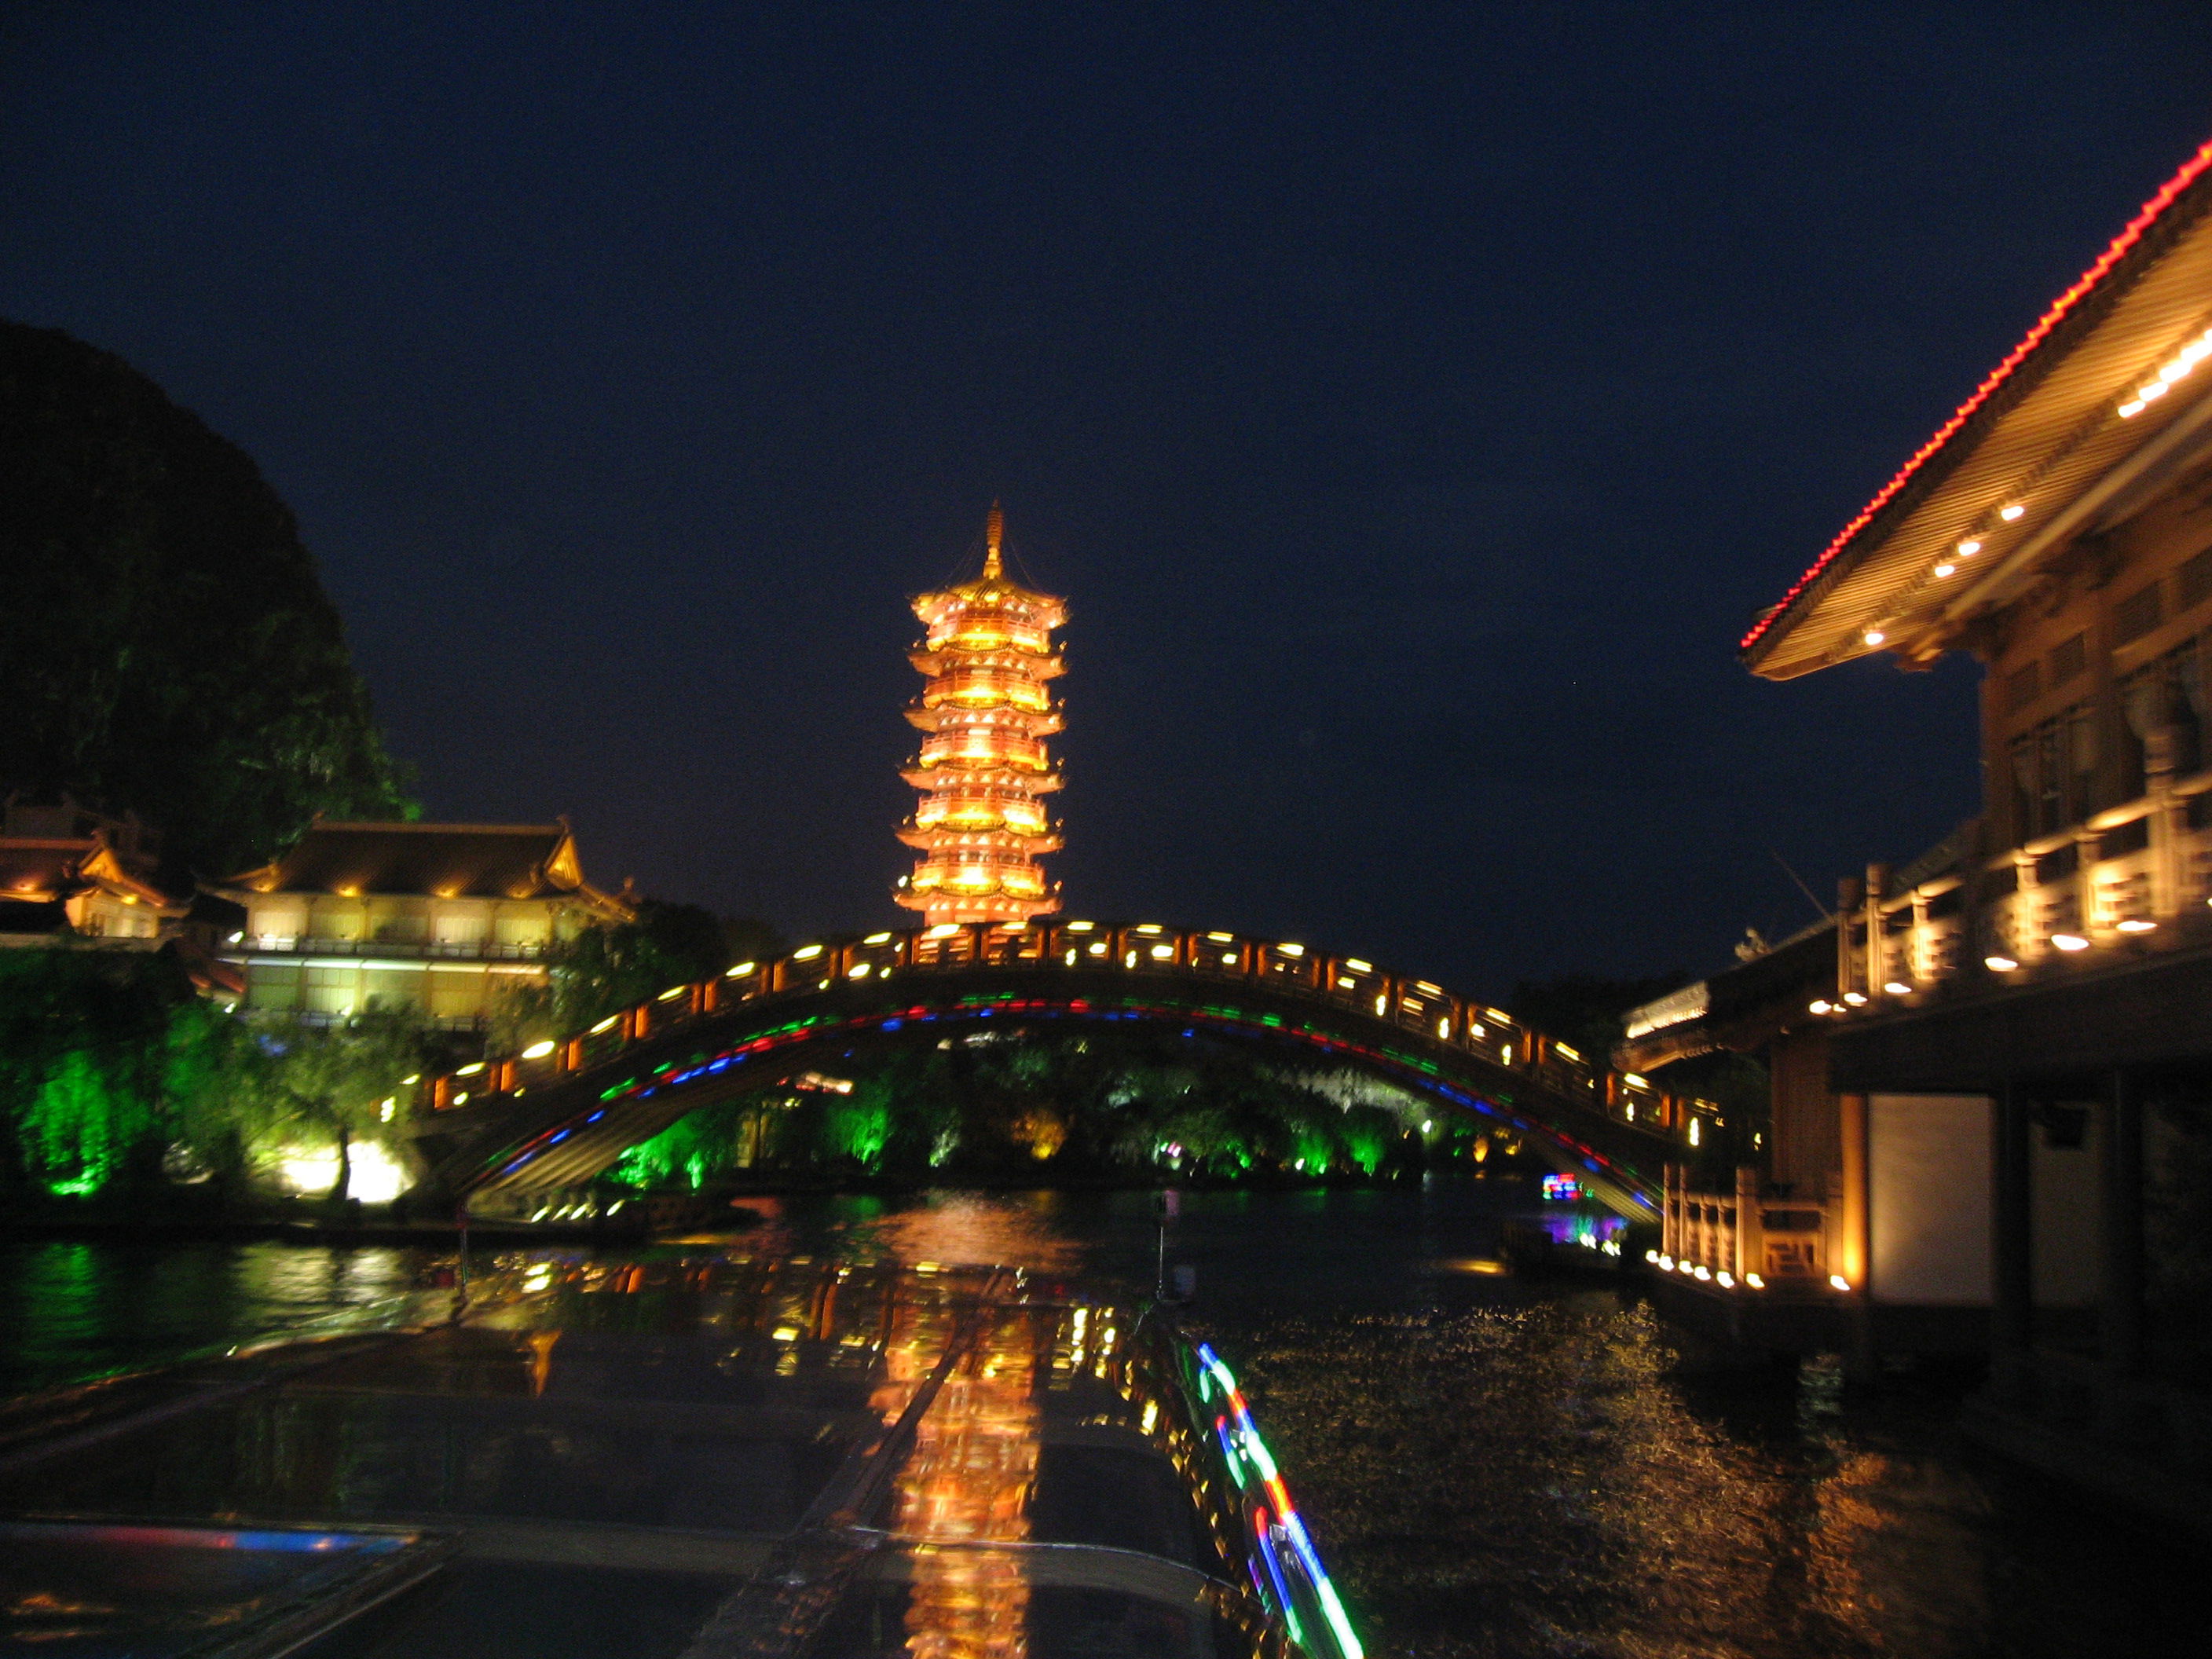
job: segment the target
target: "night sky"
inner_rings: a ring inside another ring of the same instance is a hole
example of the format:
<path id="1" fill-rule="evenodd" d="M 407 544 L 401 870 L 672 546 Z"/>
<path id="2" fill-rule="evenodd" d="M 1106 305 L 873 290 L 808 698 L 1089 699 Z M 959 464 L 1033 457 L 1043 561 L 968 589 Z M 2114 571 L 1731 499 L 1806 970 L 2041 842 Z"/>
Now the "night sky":
<path id="1" fill-rule="evenodd" d="M 1026 572 L 1072 600 L 1064 877 L 1071 914 L 1231 927 L 1337 947 L 1498 995 L 1520 976 L 1714 968 L 1747 924 L 1786 933 L 1815 917 L 1775 855 L 1822 891 L 1867 858 L 1908 859 L 1976 808 L 1972 663 L 1914 676 L 1875 663 L 1774 687 L 1742 671 L 1733 643 L 2212 127 L 2212 8 L 2113 4 L 1260 8 L 16 3 L 0 27 L 0 311 L 116 350 L 252 454 L 302 520 L 392 738 L 433 817 L 574 821 L 592 878 L 770 919 L 792 933 L 895 925 L 912 673 L 908 599 L 974 556 L 994 495 Z"/>

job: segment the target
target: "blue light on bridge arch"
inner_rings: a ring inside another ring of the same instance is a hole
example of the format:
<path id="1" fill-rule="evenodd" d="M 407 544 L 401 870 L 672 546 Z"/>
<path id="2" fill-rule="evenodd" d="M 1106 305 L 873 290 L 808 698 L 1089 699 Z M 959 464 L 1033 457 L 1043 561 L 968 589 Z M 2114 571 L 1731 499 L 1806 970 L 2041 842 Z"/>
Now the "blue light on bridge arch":
<path id="1" fill-rule="evenodd" d="M 649 1084 L 635 1078 L 601 1092 L 600 1100 L 651 1098 L 665 1085 L 682 1085 L 739 1063 L 750 1054 L 869 1026 L 883 1031 L 896 1031 L 908 1024 L 931 1024 L 967 1017 L 983 1018 L 1000 1012 L 1048 1018 L 1075 1018 L 1122 1022 L 1191 1016 L 1188 1006 L 1141 1005 L 1108 1008 L 1080 997 L 1063 1002 L 999 997 L 944 1011 L 914 1006 L 892 1015 L 840 1020 L 809 1018 L 749 1040 L 709 1061 L 671 1076 L 672 1062 Z M 1558 1139 L 1592 1172 L 1602 1176 L 1614 1166 L 1564 1128 L 1543 1127 L 1443 1080 L 1436 1066 L 1387 1047 L 1378 1050 L 1342 1042 L 1302 1024 L 1287 1027 L 1279 1014 L 1250 1012 L 1226 1006 L 1208 1005 L 1196 1011 L 1202 1023 L 1209 1021 L 1255 1036 L 1279 1030 L 1334 1053 L 1346 1052 L 1422 1073 L 1412 1082 L 1457 1105 L 1510 1123 L 1525 1133 Z M 501 1176 L 513 1173 L 555 1143 L 542 1136 L 499 1171 Z M 605 1106 L 582 1122 L 593 1124 L 606 1115 Z M 1641 1208 L 1655 1208 L 1641 1194 L 1631 1194 Z M 1196 1036 L 1195 1024 L 1184 1027 L 1185 1036 Z"/>

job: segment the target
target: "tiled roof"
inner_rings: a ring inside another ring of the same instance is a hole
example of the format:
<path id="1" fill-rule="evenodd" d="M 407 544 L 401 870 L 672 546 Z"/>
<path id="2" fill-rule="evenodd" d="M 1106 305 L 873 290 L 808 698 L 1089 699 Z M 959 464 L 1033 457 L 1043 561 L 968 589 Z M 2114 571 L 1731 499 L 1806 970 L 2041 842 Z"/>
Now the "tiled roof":
<path id="1" fill-rule="evenodd" d="M 224 885 L 232 890 L 357 894 L 428 895 L 447 897 L 527 898 L 572 894 L 605 902 L 584 881 L 567 825 L 480 825 L 322 821 L 314 824 L 295 848 L 269 866 L 240 873 Z"/>
<path id="2" fill-rule="evenodd" d="M 57 895 L 74 886 L 77 864 L 94 846 L 88 842 L 21 838 L 0 839 L 0 900 L 37 902 L 50 895 Z"/>
<path id="3" fill-rule="evenodd" d="M 127 896 L 179 915 L 183 910 L 144 876 L 126 866 L 100 832 L 88 839 L 18 836 L 0 838 L 0 901 L 34 903 L 66 899 L 88 888 L 102 888 L 119 896 Z"/>
<path id="4" fill-rule="evenodd" d="M 2080 278 L 2058 297 L 1966 400 L 1829 544 L 1814 562 L 1742 638 L 1738 647 L 1754 668 L 1765 672 L 1776 636 L 1800 623 L 1832 581 L 1871 546 L 1877 547 L 1973 452 L 2041 386 L 2053 360 L 2074 352 L 2103 323 L 2118 295 L 2134 287 L 2166 254 L 2172 237 L 2203 214 L 2205 190 L 2212 190 L 2212 142 L 2208 142 L 2152 197 Z M 2086 411 L 2101 409 L 2108 426 L 2138 439 L 2157 428 L 2155 419 L 2135 427 L 2112 418 L 2113 407 L 2148 367 L 2155 368 L 2163 334 L 2144 344 L 2123 337 L 2127 363 L 2074 399 L 2051 418 L 2076 446 L 2084 441 L 2080 428 Z M 2203 290 L 2191 288 L 2183 307 L 2201 325 Z M 2156 334 L 2176 323 L 2161 312 L 2145 323 Z M 1981 534 L 1967 524 L 1947 529 L 1946 534 Z M 1925 564 L 1916 548 L 1910 563 Z M 1815 659 L 1789 672 L 1820 665 Z M 2015 471 L 2033 471 L 2024 459 Z M 2043 472 L 2055 464 L 2045 455 Z"/>

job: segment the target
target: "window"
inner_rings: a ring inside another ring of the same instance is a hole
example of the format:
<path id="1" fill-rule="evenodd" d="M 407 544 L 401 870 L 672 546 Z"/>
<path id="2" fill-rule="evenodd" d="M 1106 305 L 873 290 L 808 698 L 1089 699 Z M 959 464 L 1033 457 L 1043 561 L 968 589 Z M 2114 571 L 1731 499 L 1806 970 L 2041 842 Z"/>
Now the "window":
<path id="1" fill-rule="evenodd" d="M 249 930 L 255 937 L 288 942 L 297 939 L 305 930 L 306 911 L 302 906 L 289 903 L 276 905 L 256 905 L 250 910 Z"/>
<path id="2" fill-rule="evenodd" d="M 434 1018 L 445 1020 L 470 1019 L 479 1017 L 485 1012 L 487 981 L 483 975 L 474 973 L 434 972 L 428 976 L 429 1012 Z"/>
<path id="3" fill-rule="evenodd" d="M 373 935 L 375 940 L 397 943 L 421 943 L 426 933 L 426 908 L 422 901 L 404 898 L 378 902 L 372 910 Z"/>
<path id="4" fill-rule="evenodd" d="M 2050 684 L 2055 689 L 2068 683 L 2084 672 L 2086 665 L 2085 635 L 2077 633 L 2054 647 L 2050 655 Z"/>
<path id="5" fill-rule="evenodd" d="M 2175 775 L 2189 775 L 2205 764 L 2203 731 L 2208 689 L 2201 675 L 2197 641 L 2191 641 L 2124 678 L 2117 687 L 2124 727 L 2123 761 L 2129 799 L 2143 793 L 2158 751 L 2162 745 L 2165 763 Z"/>
<path id="6" fill-rule="evenodd" d="M 300 1006 L 301 969 L 295 964 L 255 963 L 249 971 L 246 1000 L 248 1006 L 255 1009 L 294 1010 Z"/>
<path id="7" fill-rule="evenodd" d="M 495 927 L 495 939 L 501 945 L 542 945 L 549 938 L 549 913 L 542 908 L 526 910 L 504 910 L 497 917 Z"/>
<path id="8" fill-rule="evenodd" d="M 354 940 L 362 938 L 363 920 L 362 908 L 358 901 L 345 899 L 316 900 L 312 906 L 309 920 L 309 933 L 314 939 L 329 940 Z"/>
<path id="9" fill-rule="evenodd" d="M 2191 557 L 2181 566 L 2179 574 L 2177 611 L 2190 609 L 2212 595 L 2212 550 L 2207 550 Z"/>
<path id="10" fill-rule="evenodd" d="M 486 918 L 480 910 L 441 910 L 435 918 L 435 940 L 438 944 L 450 945 L 472 945 L 481 944 L 484 939 Z"/>
<path id="11" fill-rule="evenodd" d="M 2155 580 L 2116 605 L 2114 614 L 2115 645 L 2124 645 L 2151 632 L 2163 620 L 2160 586 Z"/>
<path id="12" fill-rule="evenodd" d="M 2010 673 L 2006 683 L 2006 705 L 2008 710 L 2017 710 L 2033 702 L 2040 693 L 2039 665 L 2032 662 Z"/>
<path id="13" fill-rule="evenodd" d="M 2046 720 L 2014 738 L 2009 749 L 2013 779 L 2013 824 L 2015 843 L 2048 834 L 2079 822 L 2096 809 L 2097 729 L 2093 706 L 2082 702 Z"/>
<path id="14" fill-rule="evenodd" d="M 420 1008 L 425 991 L 425 975 L 416 970 L 370 969 L 364 971 L 363 981 L 364 1007 L 397 1009 Z"/>
<path id="15" fill-rule="evenodd" d="M 349 1015 L 355 1012 L 358 986 L 358 970 L 349 966 L 312 966 L 306 967 L 302 994 L 302 1006 L 307 1011 L 336 1016 Z"/>

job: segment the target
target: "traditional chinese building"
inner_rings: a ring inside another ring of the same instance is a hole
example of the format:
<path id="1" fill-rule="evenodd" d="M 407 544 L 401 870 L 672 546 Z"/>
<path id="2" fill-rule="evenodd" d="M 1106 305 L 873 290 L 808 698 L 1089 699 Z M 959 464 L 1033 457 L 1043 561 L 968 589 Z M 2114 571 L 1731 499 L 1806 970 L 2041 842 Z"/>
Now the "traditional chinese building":
<path id="1" fill-rule="evenodd" d="M 1003 569 L 1001 514 L 995 504 L 989 517 L 986 556 L 978 578 L 917 598 L 912 606 L 927 630 L 909 659 L 927 682 L 907 718 L 928 735 L 902 776 L 924 796 L 899 838 L 923 854 L 896 896 L 932 923 L 1022 922 L 1059 909 L 1058 890 L 1036 860 L 1063 844 L 1042 799 L 1063 781 L 1044 740 L 1063 726 L 1047 684 L 1065 670 L 1052 634 L 1066 622 L 1065 601 L 1012 581 Z"/>
<path id="2" fill-rule="evenodd" d="M 267 866 L 236 875 L 213 890 L 246 907 L 246 921 L 230 953 L 245 968 L 246 1006 L 339 1018 L 379 1006 L 417 1009 L 449 1029 L 479 1029 L 506 988 L 544 981 L 545 947 L 586 926 L 629 919 L 629 905 L 586 883 L 569 825 L 477 825 L 318 821 L 292 850 Z"/>
<path id="3" fill-rule="evenodd" d="M 170 895 L 157 884 L 159 837 L 132 814 L 115 818 L 83 807 L 69 797 L 48 803 L 10 794 L 0 812 L 0 948 L 90 942 L 113 948 L 153 951 L 176 935 L 190 902 Z"/>
<path id="4" fill-rule="evenodd" d="M 1830 1103 L 1833 1169 L 1827 1267 L 1874 1331 L 1886 1306 L 1948 1309 L 1992 1345 L 1993 1385 L 1976 1419 L 1985 1437 L 2045 1464 L 2196 1524 L 2212 1486 L 2212 143 L 2172 179 L 1741 640 L 1751 671 L 1781 682 L 1881 653 L 1911 668 L 1961 651 L 1982 663 L 1982 814 L 1928 857 L 1846 884 L 1836 923 L 1770 980 L 1803 1001 L 1759 1016 L 1819 1069 L 1790 1083 L 1803 1100 Z M 1733 1195 L 1679 1190 L 1669 1196 L 1704 1219 Z M 1671 1026 L 1716 1025 L 1710 1009 L 1648 1030 L 1647 1053 Z"/>

